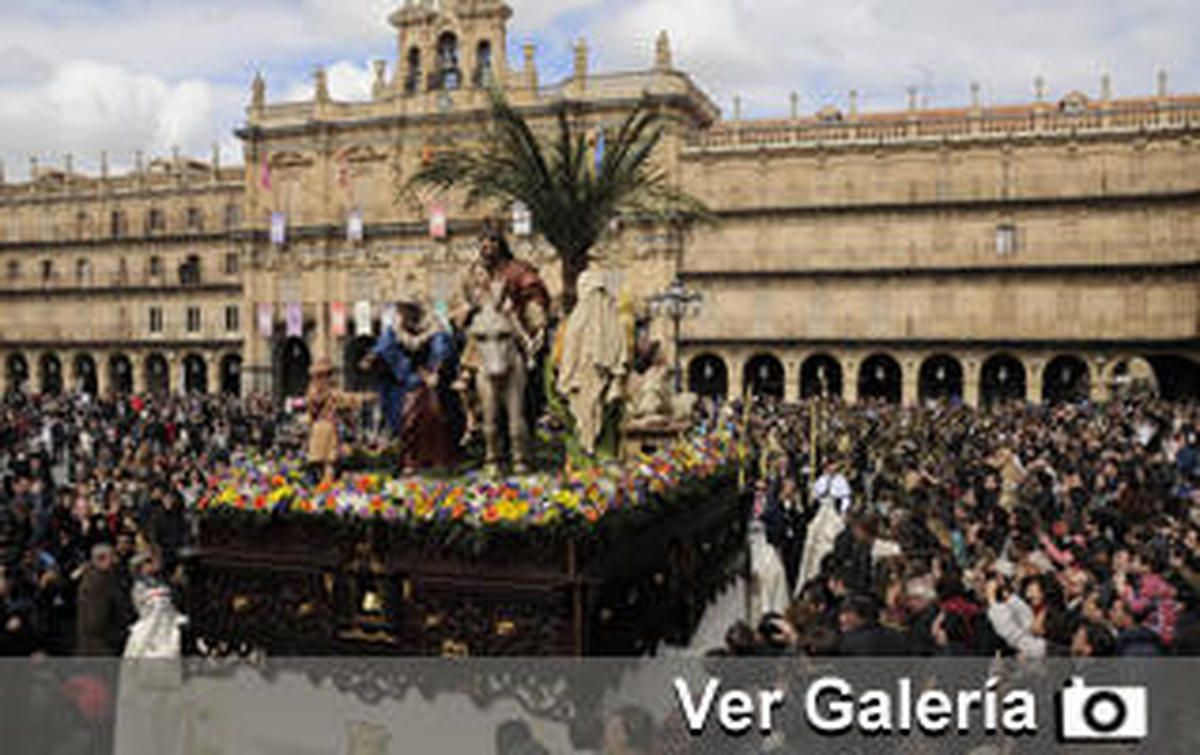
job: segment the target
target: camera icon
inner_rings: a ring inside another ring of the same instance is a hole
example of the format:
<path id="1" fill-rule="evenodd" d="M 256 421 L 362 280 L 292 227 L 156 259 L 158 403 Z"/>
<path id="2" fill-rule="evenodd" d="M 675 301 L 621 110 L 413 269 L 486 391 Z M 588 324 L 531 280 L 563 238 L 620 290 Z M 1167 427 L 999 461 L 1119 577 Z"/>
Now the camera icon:
<path id="1" fill-rule="evenodd" d="M 1075 676 L 1058 695 L 1058 730 L 1060 741 L 1067 742 L 1122 741 L 1126 742 L 1144 739 L 1148 732 L 1147 688 L 1138 686 L 1087 686 L 1081 677 Z"/>

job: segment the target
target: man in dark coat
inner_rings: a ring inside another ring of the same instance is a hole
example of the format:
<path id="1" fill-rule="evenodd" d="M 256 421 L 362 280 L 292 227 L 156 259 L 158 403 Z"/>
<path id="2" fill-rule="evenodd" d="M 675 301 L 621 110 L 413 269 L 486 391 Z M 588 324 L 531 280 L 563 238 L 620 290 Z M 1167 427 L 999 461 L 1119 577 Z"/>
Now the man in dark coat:
<path id="1" fill-rule="evenodd" d="M 90 561 L 82 576 L 77 597 L 77 655 L 92 657 L 111 657 L 120 656 L 123 650 L 126 632 L 132 617 L 128 597 L 121 588 L 121 581 L 115 563 L 115 552 L 111 544 L 101 543 L 93 546 Z"/>
<path id="2" fill-rule="evenodd" d="M 839 610 L 838 621 L 840 633 L 838 654 L 842 656 L 873 657 L 905 656 L 910 654 L 910 649 L 902 634 L 878 625 L 878 607 L 874 598 L 864 594 L 853 594 L 844 599 Z"/>

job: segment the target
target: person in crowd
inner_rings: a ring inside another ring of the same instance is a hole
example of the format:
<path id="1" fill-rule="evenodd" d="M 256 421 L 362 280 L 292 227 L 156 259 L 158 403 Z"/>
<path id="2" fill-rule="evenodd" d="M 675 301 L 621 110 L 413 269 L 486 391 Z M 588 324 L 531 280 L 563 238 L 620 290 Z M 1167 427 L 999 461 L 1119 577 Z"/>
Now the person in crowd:
<path id="1" fill-rule="evenodd" d="M 124 649 L 126 632 L 131 622 L 131 610 L 128 593 L 124 590 L 117 568 L 114 547 L 107 543 L 98 543 L 92 546 L 90 560 L 83 572 L 78 589 L 77 607 L 77 624 L 78 638 L 76 650 L 78 655 L 89 657 L 119 657 Z"/>

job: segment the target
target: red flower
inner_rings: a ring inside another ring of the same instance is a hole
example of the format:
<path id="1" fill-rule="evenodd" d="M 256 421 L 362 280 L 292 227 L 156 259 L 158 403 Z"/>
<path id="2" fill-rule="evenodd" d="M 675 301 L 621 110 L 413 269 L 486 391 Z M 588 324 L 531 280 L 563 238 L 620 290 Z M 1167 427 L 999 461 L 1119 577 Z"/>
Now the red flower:
<path id="1" fill-rule="evenodd" d="M 254 500 L 254 507 L 257 511 L 261 511 L 267 508 L 267 500 L 265 495 L 261 494 L 256 496 Z"/>

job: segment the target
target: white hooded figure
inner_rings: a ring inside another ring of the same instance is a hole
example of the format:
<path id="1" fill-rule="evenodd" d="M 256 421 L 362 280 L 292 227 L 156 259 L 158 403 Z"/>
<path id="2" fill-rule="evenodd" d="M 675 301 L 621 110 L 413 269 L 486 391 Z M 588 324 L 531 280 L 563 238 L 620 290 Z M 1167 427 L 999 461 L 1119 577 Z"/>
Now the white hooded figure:
<path id="1" fill-rule="evenodd" d="M 132 590 L 133 602 L 139 618 L 131 627 L 122 662 L 115 734 L 115 752 L 152 752 L 164 755 L 182 755 L 186 750 L 184 732 L 186 728 L 181 660 L 181 625 L 187 620 L 173 605 L 169 586 L 156 578 L 140 577 Z"/>
<path id="2" fill-rule="evenodd" d="M 594 453 L 596 443 L 603 429 L 604 409 L 607 403 L 618 398 L 626 370 L 628 346 L 616 299 L 609 290 L 604 273 L 588 269 L 578 279 L 578 301 L 565 324 L 557 383 L 558 391 L 567 399 L 575 425 L 578 440 L 583 451 L 589 455 Z"/>
<path id="3" fill-rule="evenodd" d="M 845 526 L 844 518 L 837 512 L 836 499 L 827 497 L 820 500 L 818 512 L 808 526 L 796 587 L 798 593 L 807 582 L 819 573 L 822 559 L 833 550 L 835 541 Z"/>
<path id="4" fill-rule="evenodd" d="M 766 539 L 765 528 L 761 521 L 756 520 L 750 524 L 749 535 L 749 547 L 751 572 L 750 591 L 750 625 L 756 627 L 766 613 L 785 613 L 790 603 L 785 571 L 777 551 Z"/>

